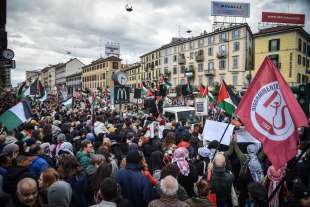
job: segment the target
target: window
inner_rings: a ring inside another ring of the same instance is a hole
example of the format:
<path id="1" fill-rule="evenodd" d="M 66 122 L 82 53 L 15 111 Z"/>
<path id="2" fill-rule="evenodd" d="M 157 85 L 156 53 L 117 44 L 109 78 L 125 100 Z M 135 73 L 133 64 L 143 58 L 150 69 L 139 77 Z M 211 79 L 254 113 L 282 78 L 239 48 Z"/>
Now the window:
<path id="1" fill-rule="evenodd" d="M 198 66 L 198 72 L 203 72 L 203 63 L 199 63 Z"/>
<path id="2" fill-rule="evenodd" d="M 185 84 L 185 79 L 181 79 L 180 82 L 181 84 Z"/>
<path id="3" fill-rule="evenodd" d="M 173 74 L 177 74 L 177 67 L 175 65 L 173 68 Z"/>
<path id="4" fill-rule="evenodd" d="M 309 59 L 307 59 L 306 62 L 306 67 L 309 68 Z"/>
<path id="5" fill-rule="evenodd" d="M 310 56 L 310 45 L 307 45 L 307 56 Z"/>
<path id="6" fill-rule="evenodd" d="M 226 45 L 220 45 L 219 48 L 219 53 L 222 54 L 226 54 Z"/>
<path id="7" fill-rule="evenodd" d="M 208 39 L 208 45 L 210 45 L 214 44 L 214 36 L 209 36 Z"/>
<path id="8" fill-rule="evenodd" d="M 220 33 L 220 42 L 226 42 L 227 40 L 227 34 L 225 31 L 224 33 Z"/>
<path id="9" fill-rule="evenodd" d="M 231 68 L 236 69 L 238 68 L 238 56 L 234 57 L 233 58 L 233 67 Z"/>
<path id="10" fill-rule="evenodd" d="M 174 49 L 174 53 L 178 52 L 177 51 L 177 47 L 175 45 Z"/>
<path id="11" fill-rule="evenodd" d="M 173 57 L 173 62 L 176 62 L 177 60 L 177 56 L 175 54 Z"/>
<path id="12" fill-rule="evenodd" d="M 233 51 L 239 51 L 240 43 L 238 42 L 234 42 L 233 45 Z"/>
<path id="13" fill-rule="evenodd" d="M 226 67 L 226 60 L 220 60 L 219 63 L 219 69 L 224 70 Z"/>
<path id="14" fill-rule="evenodd" d="M 165 57 L 164 59 L 164 63 L 167 64 L 168 62 L 168 57 Z"/>
<path id="15" fill-rule="evenodd" d="M 306 52 L 307 46 L 305 41 L 303 44 L 303 53 L 306 54 Z"/>
<path id="16" fill-rule="evenodd" d="M 278 67 L 278 70 L 280 68 L 279 59 L 279 55 L 277 54 L 275 55 L 270 55 L 269 57 L 274 64 Z"/>
<path id="17" fill-rule="evenodd" d="M 304 56 L 302 60 L 302 65 L 305 66 L 306 64 L 306 60 Z"/>
<path id="18" fill-rule="evenodd" d="M 185 66 L 181 66 L 180 71 L 180 73 L 185 73 Z"/>
<path id="19" fill-rule="evenodd" d="M 112 65 L 112 69 L 118 69 L 118 62 L 113 62 Z"/>
<path id="20" fill-rule="evenodd" d="M 240 37 L 240 30 L 239 29 L 237 30 L 232 31 L 232 38 L 233 40 L 241 38 Z"/>
<path id="21" fill-rule="evenodd" d="M 210 71 L 214 70 L 214 62 L 208 62 L 208 70 Z"/>
<path id="22" fill-rule="evenodd" d="M 194 56 L 194 53 L 192 52 L 190 52 L 190 59 L 192 60 Z"/>
<path id="23" fill-rule="evenodd" d="M 204 39 L 199 39 L 198 43 L 198 47 L 203 47 L 204 45 Z"/>
<path id="24" fill-rule="evenodd" d="M 278 51 L 280 48 L 280 39 L 272 39 L 274 40 L 269 40 L 269 51 Z"/>
<path id="25" fill-rule="evenodd" d="M 298 63 L 300 66 L 301 62 L 301 55 L 298 55 Z"/>
<path id="26" fill-rule="evenodd" d="M 298 39 L 298 50 L 301 51 L 302 49 L 302 40 L 300 39 Z"/>
<path id="27" fill-rule="evenodd" d="M 213 86 L 213 77 L 208 77 L 208 86 Z"/>
<path id="28" fill-rule="evenodd" d="M 238 86 L 238 75 L 237 74 L 233 74 L 232 77 L 232 85 L 236 86 L 237 84 Z"/>
<path id="29" fill-rule="evenodd" d="M 208 56 L 213 56 L 213 47 L 209 47 L 208 50 Z"/>
<path id="30" fill-rule="evenodd" d="M 184 44 L 180 45 L 180 51 L 183 52 L 184 50 L 184 45 L 182 45 Z"/>
<path id="31" fill-rule="evenodd" d="M 299 72 L 297 75 L 297 83 L 300 83 L 301 81 L 301 74 Z"/>

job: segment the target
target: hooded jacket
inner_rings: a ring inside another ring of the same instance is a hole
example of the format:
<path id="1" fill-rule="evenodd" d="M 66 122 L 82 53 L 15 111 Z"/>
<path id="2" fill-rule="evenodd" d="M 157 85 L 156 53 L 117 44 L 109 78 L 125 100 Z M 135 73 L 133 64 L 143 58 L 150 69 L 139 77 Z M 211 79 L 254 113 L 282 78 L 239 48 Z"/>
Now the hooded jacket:
<path id="1" fill-rule="evenodd" d="M 100 133 L 109 134 L 109 132 L 105 126 L 104 123 L 97 121 L 94 123 L 94 132 L 97 137 Z"/>

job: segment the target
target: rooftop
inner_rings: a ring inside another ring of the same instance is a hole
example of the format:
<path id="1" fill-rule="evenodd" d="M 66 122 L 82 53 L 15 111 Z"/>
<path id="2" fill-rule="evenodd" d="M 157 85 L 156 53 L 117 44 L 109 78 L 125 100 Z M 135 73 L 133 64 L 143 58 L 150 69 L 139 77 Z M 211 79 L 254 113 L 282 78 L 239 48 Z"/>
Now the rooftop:
<path id="1" fill-rule="evenodd" d="M 254 37 L 263 36 L 273 34 L 283 33 L 293 31 L 299 31 L 306 37 L 310 39 L 310 34 L 305 31 L 302 26 L 282 25 L 284 26 L 278 26 L 265 29 L 260 30 L 260 31 L 254 34 Z"/>

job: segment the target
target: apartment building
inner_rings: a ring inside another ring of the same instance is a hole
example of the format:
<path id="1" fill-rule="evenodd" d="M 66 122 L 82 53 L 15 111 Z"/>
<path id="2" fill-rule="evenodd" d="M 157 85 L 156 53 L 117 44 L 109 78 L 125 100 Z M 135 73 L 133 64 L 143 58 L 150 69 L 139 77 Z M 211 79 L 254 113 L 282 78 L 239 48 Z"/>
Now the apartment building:
<path id="1" fill-rule="evenodd" d="M 188 38 L 172 38 L 171 42 L 153 51 L 141 56 L 141 63 L 144 70 L 149 81 L 153 81 L 158 79 L 160 74 L 164 74 L 170 81 L 173 87 L 178 85 L 187 83 L 187 79 L 186 72 L 191 71 L 193 76 L 190 82 L 194 86 L 198 87 L 201 83 L 212 87 L 215 83 L 219 83 L 223 79 L 228 85 L 232 85 L 239 90 L 248 87 L 250 70 L 253 70 L 253 35 L 247 23 L 236 25 L 221 29 L 216 30 L 210 33 L 204 32 L 199 36 Z M 151 74 L 155 72 L 155 79 Z"/>
<path id="2" fill-rule="evenodd" d="M 82 89 L 88 89 L 93 92 L 98 89 L 102 90 L 108 88 L 113 87 L 114 85 L 112 78 L 114 71 L 121 68 L 121 59 L 115 56 L 109 56 L 111 57 L 104 58 L 100 58 L 83 67 L 82 68 Z"/>
<path id="3" fill-rule="evenodd" d="M 143 71 L 140 62 L 139 64 L 138 62 L 133 64 L 125 66 L 123 69 L 126 74 L 127 74 L 128 78 L 128 80 L 127 85 L 128 85 L 132 88 L 139 88 L 140 86 L 141 81 L 142 83 L 142 78 L 145 73 Z"/>
<path id="4" fill-rule="evenodd" d="M 161 57 L 160 59 L 161 52 L 161 48 L 160 48 L 153 51 L 140 56 L 141 67 L 142 71 L 142 81 L 145 82 L 146 85 L 151 86 L 159 82 L 160 74 L 162 73 L 161 70 Z"/>
<path id="5" fill-rule="evenodd" d="M 276 65 L 287 82 L 292 86 L 298 85 L 304 83 L 308 83 L 310 79 L 310 69 L 309 65 L 310 55 L 310 34 L 305 31 L 302 27 L 298 26 L 280 26 L 262 30 L 255 34 L 254 33 L 255 57 L 255 74 L 266 56 L 269 56 L 274 63 Z"/>

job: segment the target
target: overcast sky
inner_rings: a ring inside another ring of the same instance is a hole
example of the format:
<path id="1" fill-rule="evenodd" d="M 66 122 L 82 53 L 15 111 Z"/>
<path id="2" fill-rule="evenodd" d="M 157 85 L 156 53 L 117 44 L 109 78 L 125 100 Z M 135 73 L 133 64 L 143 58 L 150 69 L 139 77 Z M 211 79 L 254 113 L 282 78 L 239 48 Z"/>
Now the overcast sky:
<path id="1" fill-rule="evenodd" d="M 132 63 L 139 60 L 139 56 L 169 42 L 172 38 L 180 35 L 186 37 L 186 30 L 192 30 L 192 35 L 197 36 L 204 30 L 211 32 L 213 19 L 210 15 L 211 0 L 133 0 L 129 1 L 123 0 L 7 0 L 8 8 L 7 17 L 8 47 L 15 51 L 16 69 L 12 70 L 11 76 L 13 85 L 24 80 L 26 70 L 41 69 L 48 65 L 66 61 L 70 58 L 76 57 L 86 64 L 104 55 L 104 44 L 109 41 L 121 43 L 121 57 L 124 63 Z M 257 27 L 260 20 L 262 11 L 305 13 L 306 17 L 306 31 L 310 33 L 310 0 L 237 0 L 237 2 L 251 2 L 251 16 L 247 21 L 253 32 L 257 32 Z M 133 6 L 133 12 L 127 12 L 124 7 L 128 3 Z M 72 55 L 67 55 L 65 51 L 70 51 Z"/>

